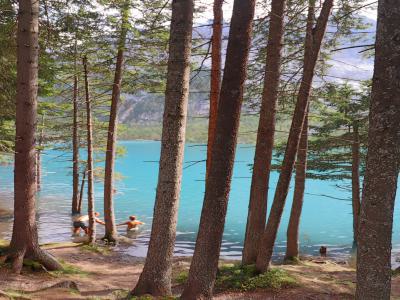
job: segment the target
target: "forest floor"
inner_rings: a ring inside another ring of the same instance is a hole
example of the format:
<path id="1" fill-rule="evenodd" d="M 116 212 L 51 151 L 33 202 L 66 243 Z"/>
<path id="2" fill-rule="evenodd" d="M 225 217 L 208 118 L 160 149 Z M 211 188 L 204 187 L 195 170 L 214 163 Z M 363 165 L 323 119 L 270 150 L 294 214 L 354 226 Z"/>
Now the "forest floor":
<path id="1" fill-rule="evenodd" d="M 25 268 L 21 275 L 12 275 L 6 267 L 0 268 L 0 299 L 120 299 L 124 298 L 137 281 L 143 266 L 143 259 L 126 255 L 121 252 L 104 250 L 96 248 L 83 247 L 69 244 L 55 244 L 46 246 L 47 250 L 61 260 L 66 267 L 64 273 L 56 272 L 33 271 Z M 297 265 L 278 265 L 273 267 L 283 270 L 296 281 L 296 285 L 290 288 L 270 290 L 260 290 L 252 292 L 243 292 L 227 291 L 215 294 L 215 299 L 353 299 L 355 284 L 355 270 L 344 263 L 338 263 L 325 258 L 308 258 Z M 179 275 L 188 270 L 190 262 L 188 258 L 175 258 L 174 263 L 174 286 L 173 291 L 177 296 L 182 290 L 182 286 L 179 282 Z M 392 285 L 392 291 L 393 299 L 400 299 L 400 277 L 394 277 Z M 233 263 L 225 261 L 220 263 Z"/>

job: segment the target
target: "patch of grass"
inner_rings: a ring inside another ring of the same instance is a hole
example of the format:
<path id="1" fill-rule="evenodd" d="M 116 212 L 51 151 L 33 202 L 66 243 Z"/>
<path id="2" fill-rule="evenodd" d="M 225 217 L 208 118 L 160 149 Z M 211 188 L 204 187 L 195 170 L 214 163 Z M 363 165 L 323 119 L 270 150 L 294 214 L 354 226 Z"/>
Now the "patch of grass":
<path id="1" fill-rule="evenodd" d="M 111 251 L 108 247 L 101 246 L 96 244 L 93 245 L 89 244 L 84 244 L 86 245 L 82 245 L 81 248 L 82 250 L 92 252 L 103 255 L 110 255 Z"/>
<path id="2" fill-rule="evenodd" d="M 217 291 L 235 290 L 240 291 L 253 291 L 259 289 L 267 289 L 278 290 L 278 289 L 294 287 L 298 285 L 295 279 L 289 275 L 286 271 L 274 268 L 263 274 L 257 274 L 255 267 L 254 265 L 246 266 L 229 264 L 221 267 L 218 273 L 215 287 Z"/>
<path id="3" fill-rule="evenodd" d="M 59 277 L 63 275 L 78 275 L 82 277 L 88 276 L 91 273 L 89 272 L 84 271 L 78 267 L 71 265 L 62 260 L 59 260 L 59 261 L 63 268 L 62 270 L 52 271 L 48 272 L 52 275 L 56 277 Z"/>
<path id="4" fill-rule="evenodd" d="M 263 274 L 258 274 L 254 265 L 246 266 L 234 264 L 226 264 L 221 266 L 218 272 L 215 287 L 216 291 L 219 292 L 231 290 L 238 291 L 253 291 L 259 289 L 270 289 L 275 290 L 294 287 L 298 285 L 295 279 L 289 275 L 286 271 L 275 268 Z M 188 271 L 182 271 L 174 279 L 176 283 L 181 284 L 187 283 L 188 275 Z"/>
<path id="5" fill-rule="evenodd" d="M 188 271 L 183 271 L 178 274 L 177 275 L 175 279 L 175 281 L 179 284 L 185 284 L 188 278 Z"/>

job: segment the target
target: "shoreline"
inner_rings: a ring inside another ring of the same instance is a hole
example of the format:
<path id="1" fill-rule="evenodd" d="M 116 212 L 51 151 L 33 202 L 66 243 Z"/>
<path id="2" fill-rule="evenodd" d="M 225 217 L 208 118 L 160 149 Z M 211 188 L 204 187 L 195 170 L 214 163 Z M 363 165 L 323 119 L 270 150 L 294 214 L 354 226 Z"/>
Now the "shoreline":
<path id="1" fill-rule="evenodd" d="M 135 286 L 143 267 L 144 259 L 128 256 L 116 251 L 103 252 L 95 248 L 69 244 L 56 243 L 46 245 L 45 248 L 62 262 L 66 268 L 66 272 L 49 272 L 24 270 L 20 276 L 11 275 L 5 268 L 0 274 L 0 284 L 2 292 L 18 294 L 27 297 L 22 299 L 121 299 Z M 335 299 L 353 299 L 355 288 L 355 270 L 349 264 L 340 264 L 328 258 L 310 257 L 295 265 L 274 264 L 271 270 L 280 270 L 296 281 L 294 285 L 272 289 L 260 289 L 248 291 L 234 289 L 218 290 L 212 299 Z M 190 258 L 174 257 L 172 279 L 173 293 L 175 297 L 179 296 L 183 289 L 184 280 L 190 266 Z M 400 277 L 394 277 L 392 281 L 392 297 L 400 297 Z M 220 260 L 220 267 L 229 268 L 241 262 L 235 260 Z"/>

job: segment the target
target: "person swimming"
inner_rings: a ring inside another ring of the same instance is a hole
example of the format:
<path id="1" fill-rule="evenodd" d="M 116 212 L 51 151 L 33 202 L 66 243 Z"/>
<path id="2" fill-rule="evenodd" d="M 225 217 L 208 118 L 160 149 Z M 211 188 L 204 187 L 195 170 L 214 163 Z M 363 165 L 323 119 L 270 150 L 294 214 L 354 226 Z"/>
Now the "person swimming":
<path id="1" fill-rule="evenodd" d="M 146 223 L 137 220 L 136 218 L 137 217 L 132 215 L 132 216 L 129 217 L 129 221 L 124 222 L 116 225 L 117 226 L 122 226 L 127 225 L 126 231 L 134 231 L 138 230 L 139 226 L 139 225 L 143 225 Z"/>
<path id="2" fill-rule="evenodd" d="M 73 235 L 77 236 L 80 235 L 81 229 L 85 232 L 86 235 L 90 234 L 89 233 L 89 228 L 86 224 L 89 220 L 89 215 L 80 215 L 82 216 L 77 216 L 73 218 Z M 99 212 L 95 212 L 95 222 L 99 223 L 100 224 L 105 225 L 105 222 L 99 219 L 100 214 Z"/>

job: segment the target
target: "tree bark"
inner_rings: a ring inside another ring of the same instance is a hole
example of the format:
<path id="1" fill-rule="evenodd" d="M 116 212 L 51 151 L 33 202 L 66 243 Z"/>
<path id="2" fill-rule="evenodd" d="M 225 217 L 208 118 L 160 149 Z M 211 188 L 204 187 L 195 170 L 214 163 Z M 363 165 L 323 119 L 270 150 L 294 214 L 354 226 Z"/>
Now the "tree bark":
<path id="1" fill-rule="evenodd" d="M 39 261 L 47 270 L 54 270 L 62 268 L 56 259 L 39 247 L 35 210 L 36 176 L 35 163 L 36 157 L 35 138 L 37 115 L 38 64 L 38 58 L 39 2 L 34 0 L 19 0 L 17 46 L 17 83 L 16 106 L 15 164 L 14 179 L 14 220 L 12 238 L 7 256 L 8 260 L 12 261 L 13 271 L 17 273 L 21 271 L 24 257 Z"/>
<path id="2" fill-rule="evenodd" d="M 257 257 L 259 242 L 265 227 L 267 208 L 267 203 L 272 156 L 274 141 L 276 113 L 276 105 L 278 97 L 279 82 L 280 78 L 283 43 L 284 27 L 284 12 L 287 1 L 277 0 L 272 0 L 269 25 L 269 32 L 267 48 L 266 63 L 263 91 L 255 152 L 248 215 L 242 260 L 242 264 L 254 264 Z"/>
<path id="3" fill-rule="evenodd" d="M 83 59 L 84 74 L 85 92 L 86 111 L 87 119 L 87 182 L 88 204 L 89 226 L 89 243 L 94 244 L 96 240 L 96 230 L 94 200 L 94 193 L 93 158 L 93 142 L 92 121 L 91 102 L 89 93 L 88 72 L 88 65 L 87 58 L 86 55 Z"/>
<path id="4" fill-rule="evenodd" d="M 78 209 L 79 213 L 80 213 L 82 209 L 82 205 L 83 199 L 84 188 L 86 177 L 87 170 L 86 167 L 82 175 L 82 179 L 79 195 Z"/>
<path id="5" fill-rule="evenodd" d="M 400 124 L 399 120 L 400 112 L 400 55 L 400 7 L 398 2 L 379 0 L 378 5 L 378 13 L 375 50 L 375 64 L 372 88 L 372 94 L 370 107 L 368 149 L 364 182 L 363 197 L 361 204 L 359 223 L 357 259 L 357 278 L 356 299 L 362 300 L 377 299 L 383 300 L 390 299 L 391 287 L 391 246 L 394 205 L 400 167 Z"/>
<path id="6" fill-rule="evenodd" d="M 36 152 L 37 157 L 36 158 L 36 179 L 37 191 L 40 191 L 41 187 L 42 175 L 41 160 L 41 156 L 44 138 L 44 115 L 42 115 L 42 121 L 40 133 L 38 142 L 38 146 Z"/>
<path id="7" fill-rule="evenodd" d="M 222 54 L 221 53 L 222 44 L 223 24 L 223 0 L 214 0 L 213 9 L 214 18 L 213 23 L 213 32 L 211 42 L 212 49 L 211 52 L 211 68 L 210 91 L 210 102 L 209 121 L 208 134 L 207 153 L 206 174 L 207 178 L 210 169 L 212 150 L 213 145 L 215 137 L 216 126 L 218 107 L 219 98 L 221 83 Z"/>
<path id="8" fill-rule="evenodd" d="M 234 4 L 228 43 L 225 67 L 218 108 L 215 142 L 212 151 L 212 161 L 210 171 L 206 183 L 204 202 L 201 216 L 200 225 L 193 257 L 186 286 L 182 295 L 182 299 L 208 299 L 212 298 L 212 292 L 216 276 L 227 207 L 236 147 L 244 85 L 247 74 L 247 63 L 251 41 L 252 27 L 255 5 L 255 1 L 245 1 L 235 0 Z"/>
<path id="9" fill-rule="evenodd" d="M 281 170 L 271 210 L 266 227 L 262 236 L 256 263 L 256 267 L 259 272 L 266 272 L 270 263 L 277 234 L 287 196 L 299 143 L 308 104 L 316 64 L 325 32 L 330 13 L 333 6 L 333 0 L 325 0 L 315 28 L 313 26 L 315 0 L 310 0 L 306 34 L 303 74 L 289 135 Z"/>
<path id="10" fill-rule="evenodd" d="M 115 158 L 118 123 L 118 109 L 120 98 L 122 77 L 123 73 L 124 55 L 126 38 L 128 30 L 129 20 L 130 1 L 128 0 L 121 6 L 121 31 L 118 45 L 118 49 L 115 73 L 113 86 L 109 121 L 107 145 L 105 165 L 104 188 L 104 209 L 105 231 L 105 235 L 103 239 L 109 243 L 114 244 L 117 242 L 117 231 L 115 221 L 113 200 L 114 188 L 113 184 L 114 180 L 114 172 Z"/>
<path id="11" fill-rule="evenodd" d="M 190 63 L 194 4 L 192 0 L 173 0 L 172 5 L 172 15 L 170 31 L 169 54 L 167 81 L 163 122 L 161 151 L 158 181 L 152 228 L 147 257 L 143 271 L 136 286 L 131 293 L 135 295 L 150 294 L 157 296 L 171 294 L 172 259 L 176 234 L 177 212 L 180 194 L 185 137 L 185 132 L 189 91 Z"/>
<path id="12" fill-rule="evenodd" d="M 360 142 L 359 131 L 357 122 L 354 122 L 353 127 L 353 132 L 352 155 L 352 200 L 353 222 L 353 244 L 357 247 L 358 233 L 358 228 L 360 208 L 361 203 L 360 196 L 360 170 L 359 172 L 360 166 Z"/>
<path id="13" fill-rule="evenodd" d="M 285 259 L 288 260 L 295 260 L 299 255 L 299 230 L 300 220 L 303 204 L 305 188 L 307 165 L 308 137 L 308 112 L 304 121 L 300 142 L 299 147 L 297 154 L 296 172 L 294 193 L 290 217 L 287 232 L 287 245 Z"/>
<path id="14" fill-rule="evenodd" d="M 79 214 L 81 211 L 79 207 L 79 138 L 78 129 L 79 125 L 78 118 L 78 89 L 79 89 L 78 85 L 78 81 L 77 56 L 78 56 L 77 51 L 77 40 L 75 40 L 75 51 L 74 74 L 73 99 L 73 132 L 72 136 L 73 156 L 73 183 L 72 206 L 72 214 Z"/>

